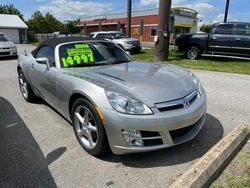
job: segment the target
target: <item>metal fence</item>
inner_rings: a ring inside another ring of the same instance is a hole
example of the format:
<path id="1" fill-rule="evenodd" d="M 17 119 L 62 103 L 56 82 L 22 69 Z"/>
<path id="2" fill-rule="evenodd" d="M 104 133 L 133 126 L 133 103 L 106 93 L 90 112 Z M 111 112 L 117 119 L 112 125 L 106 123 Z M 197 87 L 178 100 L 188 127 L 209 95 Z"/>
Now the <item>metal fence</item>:
<path id="1" fill-rule="evenodd" d="M 35 34 L 35 38 L 40 41 L 42 41 L 53 38 L 68 37 L 81 37 L 81 34 L 62 34 L 56 35 L 52 33 L 49 33 L 45 34 Z"/>

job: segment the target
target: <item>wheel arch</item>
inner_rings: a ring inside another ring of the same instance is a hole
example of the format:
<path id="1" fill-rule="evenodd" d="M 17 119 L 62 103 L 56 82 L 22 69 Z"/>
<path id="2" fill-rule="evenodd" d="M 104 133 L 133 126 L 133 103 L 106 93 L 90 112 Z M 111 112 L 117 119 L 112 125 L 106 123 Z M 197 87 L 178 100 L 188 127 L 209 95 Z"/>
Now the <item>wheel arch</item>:
<path id="1" fill-rule="evenodd" d="M 198 48 L 200 51 L 201 53 L 203 51 L 201 45 L 198 44 L 193 42 L 191 43 L 189 43 L 186 48 L 186 51 L 190 48 L 194 46 Z"/>
<path id="2" fill-rule="evenodd" d="M 94 102 L 87 96 L 84 94 L 80 92 L 76 92 L 71 95 L 69 100 L 68 107 L 70 118 L 72 118 L 71 116 L 71 112 L 73 105 L 74 101 L 78 99 L 78 98 L 82 98 L 86 100 L 92 104 L 92 105 L 96 106 Z"/>
<path id="3" fill-rule="evenodd" d="M 20 70 L 22 70 L 20 65 L 18 65 L 17 68 L 17 72 L 18 74 Z"/>

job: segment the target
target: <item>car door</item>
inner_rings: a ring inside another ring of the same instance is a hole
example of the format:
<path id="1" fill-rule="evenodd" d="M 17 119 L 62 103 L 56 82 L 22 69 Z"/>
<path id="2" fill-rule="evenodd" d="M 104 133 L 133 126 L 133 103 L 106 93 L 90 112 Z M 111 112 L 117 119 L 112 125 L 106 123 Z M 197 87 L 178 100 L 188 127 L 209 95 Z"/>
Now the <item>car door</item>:
<path id="1" fill-rule="evenodd" d="M 208 46 L 209 51 L 220 53 L 231 53 L 232 51 L 232 42 L 234 42 L 235 38 L 233 34 L 234 34 L 234 24 L 228 23 L 228 24 L 223 23 L 223 24 L 218 25 L 213 28 L 211 33 L 209 37 Z"/>
<path id="2" fill-rule="evenodd" d="M 28 71 L 29 76 L 31 79 L 31 83 L 32 85 L 36 90 L 46 101 L 52 105 L 55 103 L 56 95 L 56 86 L 55 82 L 56 72 L 55 62 L 54 53 L 54 49 L 48 46 L 42 46 L 37 52 L 34 56 L 36 58 L 43 57 L 47 57 L 49 61 L 50 65 L 50 69 L 48 71 L 47 66 L 48 65 L 38 63 L 36 61 L 30 65 L 29 72 Z"/>
<path id="3" fill-rule="evenodd" d="M 245 55 L 250 56 L 250 24 L 244 23 L 238 23 L 236 26 L 236 33 L 234 37 L 235 37 L 235 41 L 233 43 L 233 47 L 232 45 L 233 50 L 240 54 L 241 54 Z"/>

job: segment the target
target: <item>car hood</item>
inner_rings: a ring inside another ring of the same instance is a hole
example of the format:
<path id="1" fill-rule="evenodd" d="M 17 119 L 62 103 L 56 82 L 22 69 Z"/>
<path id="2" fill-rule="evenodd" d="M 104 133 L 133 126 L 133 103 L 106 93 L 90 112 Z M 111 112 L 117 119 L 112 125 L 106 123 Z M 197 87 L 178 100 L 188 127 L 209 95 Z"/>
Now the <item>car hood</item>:
<path id="1" fill-rule="evenodd" d="M 140 41 L 138 39 L 134 38 L 124 38 L 122 39 L 112 39 L 115 41 L 124 41 L 128 42 L 133 41 Z"/>
<path id="2" fill-rule="evenodd" d="M 196 87 L 193 81 L 193 77 L 191 77 L 189 73 L 186 69 L 173 65 L 167 65 L 151 64 L 136 62 L 131 62 L 119 64 L 111 65 L 81 68 L 70 68 L 66 69 L 67 73 L 82 79 L 87 80 L 105 89 L 125 94 L 140 100 L 146 103 L 147 105 L 152 106 L 156 103 L 174 100 L 175 99 L 181 98 L 189 94 L 196 89 Z"/>
<path id="3" fill-rule="evenodd" d="M 5 47 L 10 47 L 14 44 L 10 41 L 0 41 L 0 48 Z"/>

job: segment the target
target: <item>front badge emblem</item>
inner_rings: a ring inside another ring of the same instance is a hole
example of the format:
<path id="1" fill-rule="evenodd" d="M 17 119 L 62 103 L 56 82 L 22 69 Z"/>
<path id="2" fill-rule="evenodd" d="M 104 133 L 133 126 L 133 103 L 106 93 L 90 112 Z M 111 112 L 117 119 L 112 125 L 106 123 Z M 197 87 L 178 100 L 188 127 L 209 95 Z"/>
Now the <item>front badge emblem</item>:
<path id="1" fill-rule="evenodd" d="M 190 105 L 189 101 L 185 100 L 183 100 L 183 104 L 184 108 L 188 108 Z"/>

